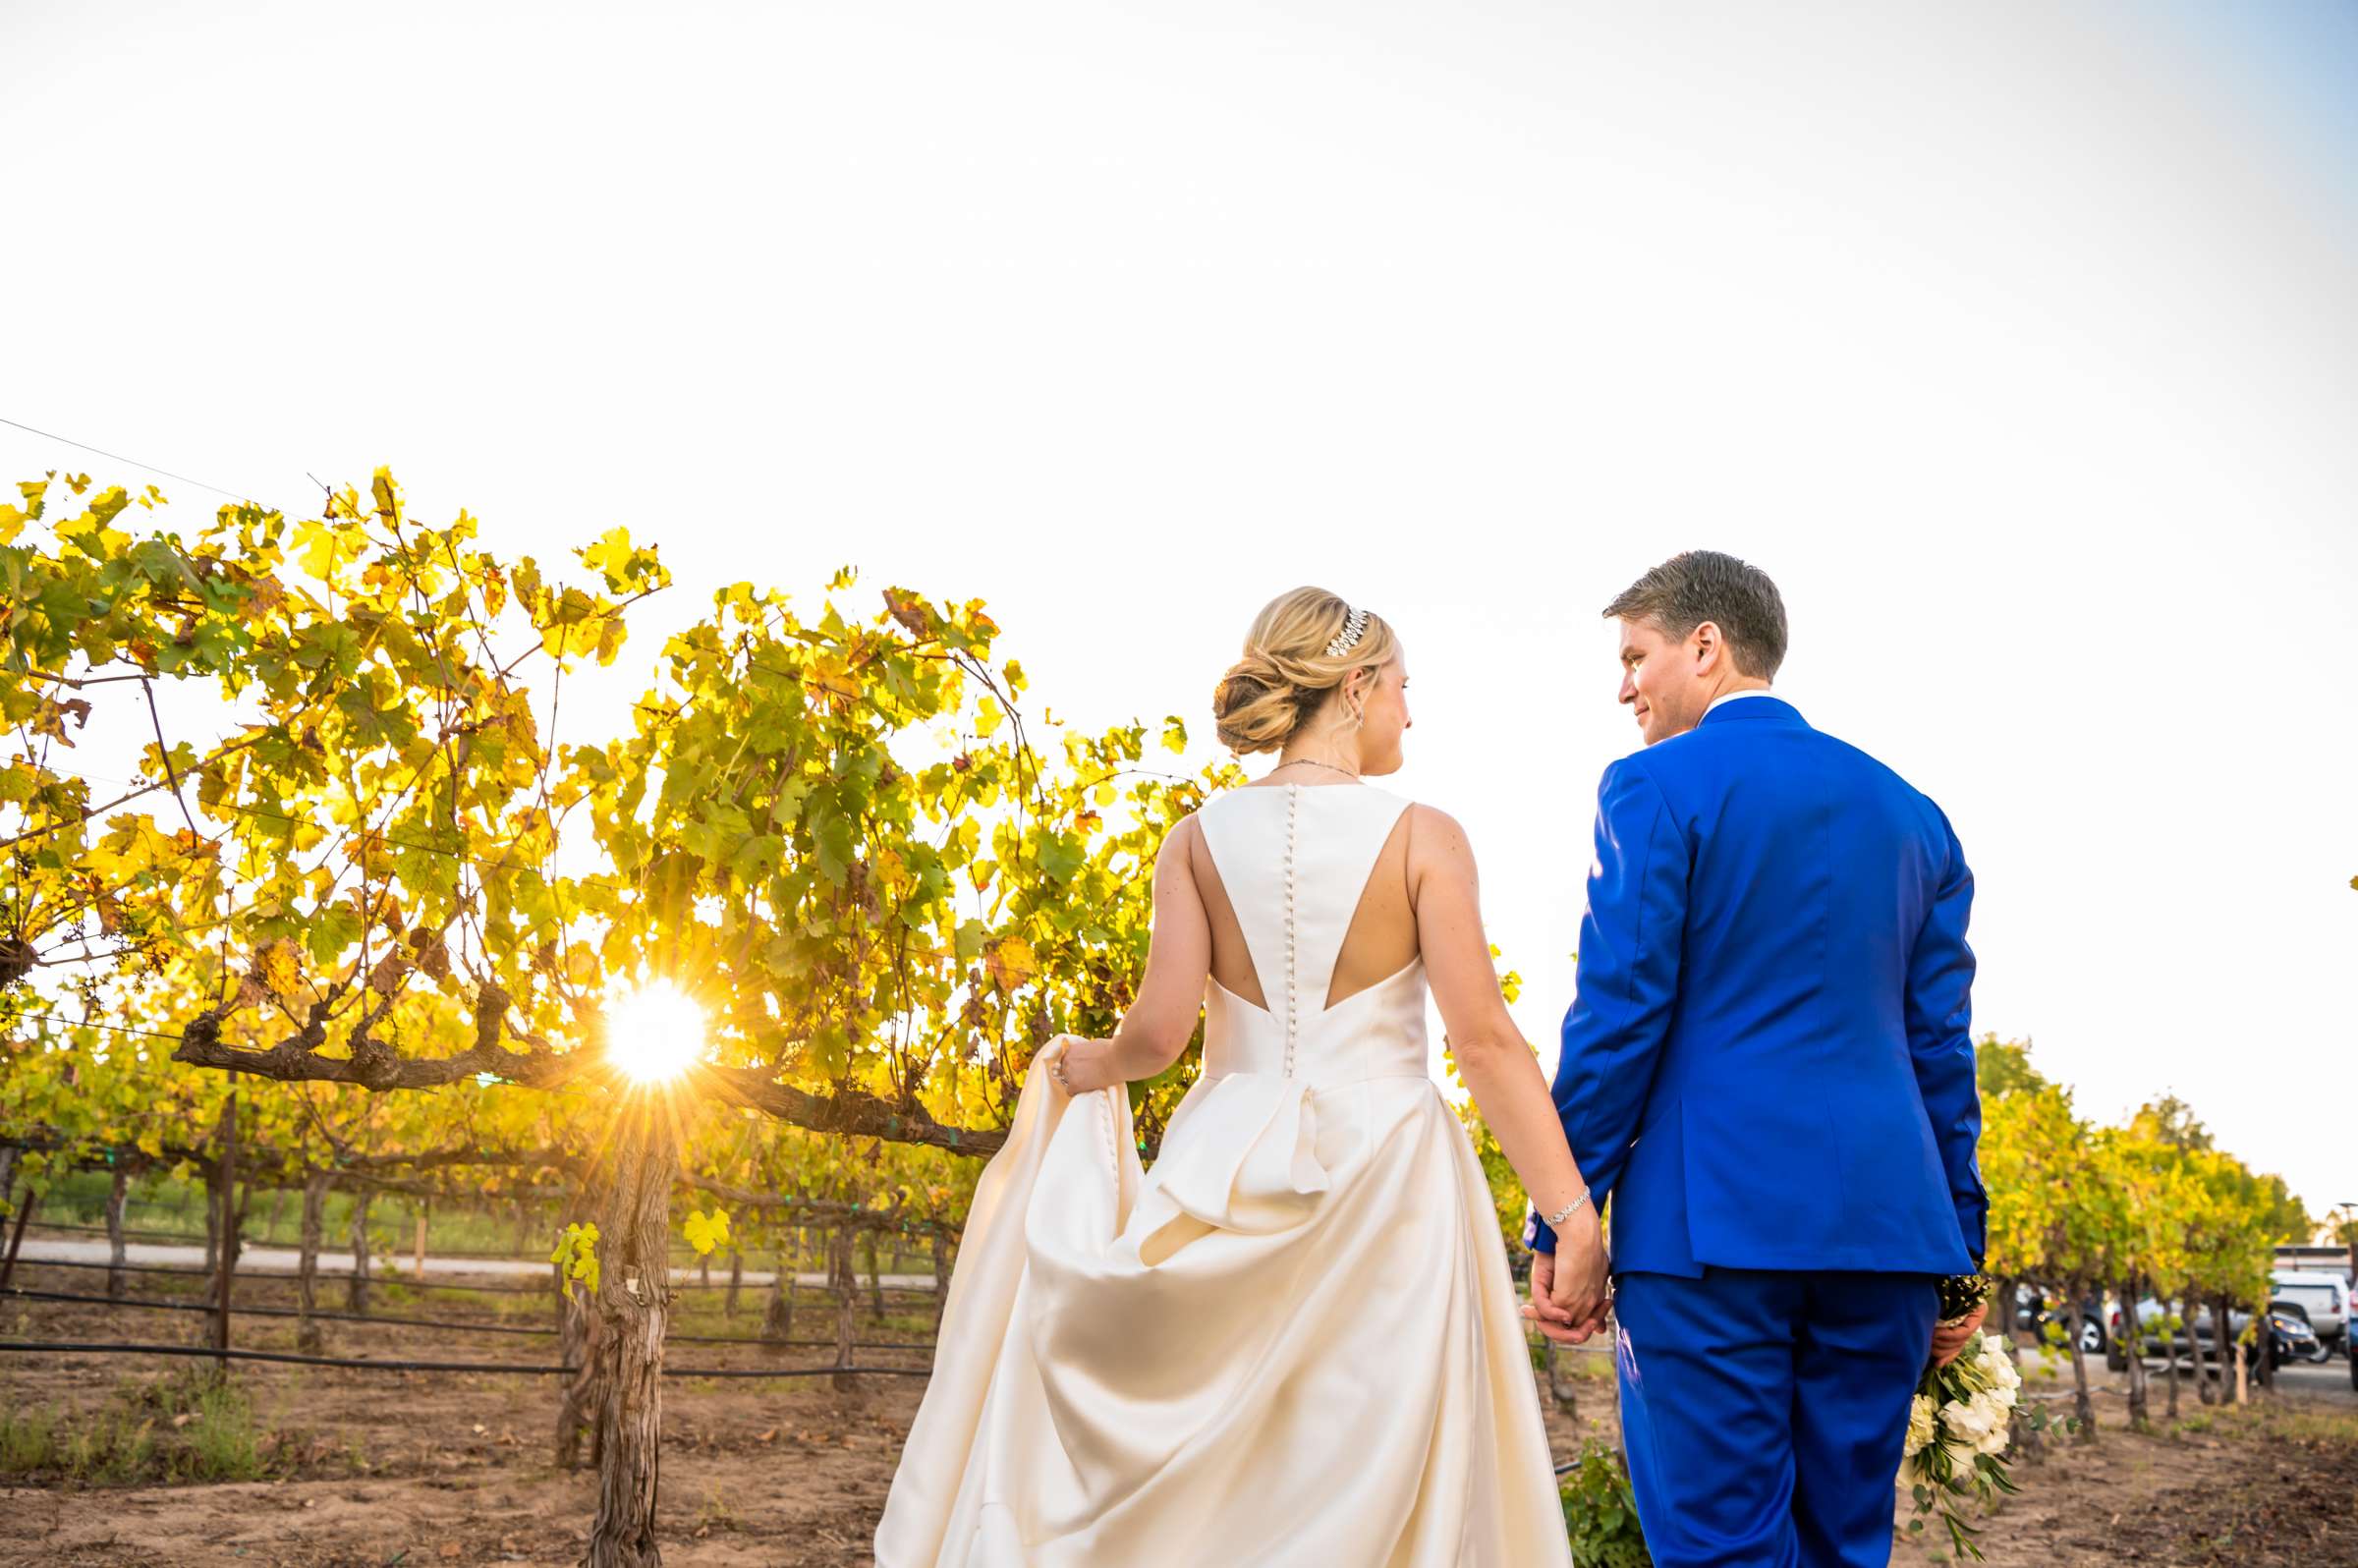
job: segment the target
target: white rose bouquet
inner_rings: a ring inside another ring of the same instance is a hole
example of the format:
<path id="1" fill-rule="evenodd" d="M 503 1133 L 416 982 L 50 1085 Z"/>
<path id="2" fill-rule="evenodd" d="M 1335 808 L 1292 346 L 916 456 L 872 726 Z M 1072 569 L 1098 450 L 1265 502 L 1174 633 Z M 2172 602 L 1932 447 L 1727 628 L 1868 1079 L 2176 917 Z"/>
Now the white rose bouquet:
<path id="1" fill-rule="evenodd" d="M 1948 1366 L 1928 1368 L 1911 1404 L 1901 1475 L 1910 1484 L 1918 1516 L 1937 1509 L 1958 1557 L 1983 1558 L 1972 1539 L 1977 1529 L 1965 1521 L 1959 1504 L 1968 1497 L 1988 1501 L 2018 1489 L 2009 1480 L 2004 1455 L 2011 1438 L 2011 1417 L 2019 1399 L 2021 1379 L 1998 1333 L 1979 1337 Z M 1922 1532 L 1925 1522 L 1917 1517 L 1907 1526 L 1911 1534 Z"/>

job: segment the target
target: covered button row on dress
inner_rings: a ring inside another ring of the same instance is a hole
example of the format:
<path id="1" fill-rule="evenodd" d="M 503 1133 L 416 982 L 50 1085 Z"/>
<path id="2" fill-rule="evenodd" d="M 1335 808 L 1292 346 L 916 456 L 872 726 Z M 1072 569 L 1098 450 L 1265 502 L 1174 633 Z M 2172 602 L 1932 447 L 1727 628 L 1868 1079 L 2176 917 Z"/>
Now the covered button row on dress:
<path id="1" fill-rule="evenodd" d="M 1298 1029 L 1296 852 L 1298 829 L 1299 785 L 1288 784 L 1287 835 L 1284 867 L 1286 903 L 1286 1036 L 1283 1071 L 1285 1076 L 1292 1077 Z"/>

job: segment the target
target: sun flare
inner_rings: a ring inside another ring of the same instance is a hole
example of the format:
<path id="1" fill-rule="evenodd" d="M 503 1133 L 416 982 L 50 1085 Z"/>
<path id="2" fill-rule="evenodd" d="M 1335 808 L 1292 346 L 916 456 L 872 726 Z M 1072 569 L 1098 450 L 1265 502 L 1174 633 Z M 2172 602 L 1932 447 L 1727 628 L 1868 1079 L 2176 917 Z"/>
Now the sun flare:
<path id="1" fill-rule="evenodd" d="M 613 1064 L 637 1082 L 651 1083 L 670 1079 L 686 1069 L 701 1055 L 704 1040 L 703 1014 L 694 1000 L 668 981 L 654 981 L 631 989 L 607 1011 L 606 1053 Z"/>

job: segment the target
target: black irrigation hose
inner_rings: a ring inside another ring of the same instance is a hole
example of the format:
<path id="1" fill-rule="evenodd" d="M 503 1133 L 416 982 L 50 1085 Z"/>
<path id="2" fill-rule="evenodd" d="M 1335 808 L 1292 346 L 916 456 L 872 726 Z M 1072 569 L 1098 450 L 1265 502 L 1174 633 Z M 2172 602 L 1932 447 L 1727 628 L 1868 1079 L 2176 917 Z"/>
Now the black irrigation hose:
<path id="1" fill-rule="evenodd" d="M 355 1314 L 318 1310 L 309 1316 L 319 1320 L 368 1322 L 481 1332 L 541 1335 L 558 1333 L 557 1329 L 545 1326 L 457 1322 L 368 1314 Z M 35 1290 L 12 1286 L 0 1294 L 35 1300 L 214 1314 L 218 1304 L 203 1302 L 170 1302 L 139 1298 L 116 1298 Z M 232 1305 L 232 1316 L 298 1317 L 305 1316 L 300 1308 Z"/>
<path id="2" fill-rule="evenodd" d="M 487 1293 L 537 1295 L 554 1295 L 553 1285 L 517 1286 L 431 1281 L 392 1272 L 372 1273 L 365 1277 L 370 1285 L 393 1285 L 411 1289 L 455 1290 Z M 216 1273 L 210 1269 L 126 1263 L 121 1265 L 105 1262 L 30 1258 L 19 1258 L 19 1268 L 41 1267 L 113 1269 L 119 1266 L 121 1271 L 211 1279 Z M 236 1271 L 236 1279 L 295 1282 L 300 1276 L 293 1271 L 248 1269 Z M 324 1284 L 347 1281 L 352 1277 L 347 1271 L 321 1273 L 314 1277 Z"/>
<path id="3" fill-rule="evenodd" d="M 202 1346 L 24 1341 L 0 1341 L 0 1352 L 54 1352 L 87 1354 L 138 1354 L 253 1361 L 360 1370 L 446 1372 L 478 1372 L 540 1375 L 571 1375 L 581 1369 L 567 1366 L 367 1360 L 242 1350 L 219 1350 Z M 685 1377 L 795 1377 L 845 1374 L 892 1376 L 930 1376 L 930 1369 L 840 1367 L 825 1367 L 791 1369 L 735 1369 L 662 1368 L 663 1375 Z"/>
<path id="4" fill-rule="evenodd" d="M 463 1331 L 553 1336 L 561 1331 L 554 1327 L 439 1320 L 372 1314 L 356 1314 L 317 1310 L 309 1315 L 316 1320 L 392 1324 Z M 118 1298 L 47 1291 L 11 1286 L 0 1294 L 40 1301 L 156 1310 L 174 1310 L 211 1315 L 219 1311 L 216 1304 L 201 1302 L 169 1302 L 139 1298 Z M 833 1347 L 833 1339 L 793 1339 L 777 1340 L 741 1336 L 710 1336 L 667 1332 L 665 1342 L 778 1347 Z M 301 1309 L 232 1305 L 232 1316 L 303 1317 Z M 854 1341 L 854 1349 L 933 1350 L 930 1341 Z"/>
<path id="5" fill-rule="evenodd" d="M 527 1286 L 445 1282 L 391 1270 L 366 1274 L 366 1283 L 421 1290 L 445 1290 L 527 1295 L 555 1295 L 553 1284 Z M 212 1269 L 47 1259 L 20 1257 L 17 1266 L 93 1269 L 120 1269 L 124 1271 L 210 1279 L 216 1274 Z M 249 1268 L 236 1271 L 236 1279 L 292 1282 L 300 1277 L 297 1272 Z M 692 1281 L 672 1281 L 670 1288 L 676 1291 L 706 1289 L 718 1291 L 728 1288 L 724 1281 L 705 1285 Z M 321 1272 L 314 1276 L 323 1285 L 348 1281 L 353 1277 L 347 1270 Z M 935 1292 L 925 1288 L 886 1287 L 886 1294 L 931 1297 Z M 748 1290 L 767 1289 L 767 1285 L 746 1284 Z"/>
<path id="6" fill-rule="evenodd" d="M 528 1255 L 521 1256 L 511 1250 L 493 1251 L 428 1247 L 428 1256 L 433 1258 L 498 1260 L 538 1264 L 543 1260 Z M 206 1239 L 201 1231 L 164 1231 L 145 1228 L 126 1228 L 122 1234 L 127 1241 L 196 1246 Z M 111 1235 L 104 1226 L 34 1218 L 28 1223 L 31 1231 L 53 1230 Z M 300 1241 L 279 1242 L 266 1237 L 250 1235 L 244 1238 L 244 1245 L 296 1248 Z M 719 1284 L 698 1288 L 722 1288 Z M 676 1266 L 694 1266 L 693 1258 L 689 1264 Z"/>
<path id="7" fill-rule="evenodd" d="M 193 1245 L 200 1245 L 204 1239 L 203 1231 L 172 1231 L 126 1227 L 122 1233 L 126 1241 Z M 429 1247 L 429 1256 L 447 1258 L 491 1259 L 530 1262 L 530 1258 L 520 1258 L 511 1250 L 490 1251 Z M 94 1234 L 112 1235 L 104 1226 L 34 1218 L 28 1227 L 35 1232 L 46 1229 Z M 298 1246 L 298 1242 L 277 1242 L 264 1237 L 249 1235 L 246 1239 L 248 1245 Z"/>
<path id="8" fill-rule="evenodd" d="M 203 1240 L 202 1232 L 175 1232 L 127 1227 L 121 1232 L 126 1241 L 151 1241 L 196 1244 Z M 28 1223 L 31 1230 L 58 1230 L 112 1235 L 105 1226 L 34 1218 Z"/>

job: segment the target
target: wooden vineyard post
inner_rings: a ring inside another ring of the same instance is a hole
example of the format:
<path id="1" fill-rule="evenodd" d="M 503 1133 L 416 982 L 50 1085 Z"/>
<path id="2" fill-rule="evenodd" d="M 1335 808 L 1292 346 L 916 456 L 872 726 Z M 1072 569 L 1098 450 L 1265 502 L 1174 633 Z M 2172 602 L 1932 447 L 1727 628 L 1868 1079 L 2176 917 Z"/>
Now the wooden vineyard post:
<path id="1" fill-rule="evenodd" d="M 322 1239 L 324 1205 L 329 1177 L 324 1170 L 308 1171 L 303 1190 L 298 1279 L 298 1350 L 304 1354 L 319 1355 L 323 1342 L 319 1323 L 312 1315 L 316 1312 L 316 1265 Z"/>
<path id="2" fill-rule="evenodd" d="M 351 1225 L 351 1238 L 353 1264 L 348 1280 L 348 1310 L 356 1315 L 366 1311 L 369 1262 L 367 1217 L 371 1195 L 365 1186 L 354 1193 Z"/>
<path id="3" fill-rule="evenodd" d="M 110 1192 L 105 1213 L 109 1245 L 109 1269 L 107 1277 L 107 1293 L 110 1299 L 121 1300 L 126 1294 L 127 1248 L 125 1234 L 125 1218 L 127 1205 L 129 1171 L 126 1165 L 118 1161 L 113 1168 Z"/>
<path id="4" fill-rule="evenodd" d="M 428 1219 L 430 1201 L 421 1200 L 416 1218 L 413 1268 L 412 1278 L 414 1285 L 422 1286 L 424 1276 L 427 1247 Z"/>
<path id="5" fill-rule="evenodd" d="M 741 1249 L 732 1246 L 730 1253 L 730 1271 L 724 1303 L 724 1316 L 733 1319 L 739 1309 L 743 1275 L 743 1258 Z"/>
<path id="6" fill-rule="evenodd" d="M 239 1255 L 238 1230 L 242 1214 L 235 1202 L 237 1142 L 237 1074 L 230 1074 L 230 1092 L 224 1101 L 220 1125 L 221 1150 L 218 1186 L 220 1202 L 218 1286 L 217 1306 L 213 1320 L 212 1345 L 217 1353 L 230 1349 L 230 1321 L 233 1284 Z M 230 1367 L 225 1353 L 216 1358 L 216 1368 L 225 1377 Z"/>
<path id="7" fill-rule="evenodd" d="M 661 1560 L 653 1527 L 659 1486 L 660 1383 L 669 1300 L 669 1194 L 678 1163 L 672 1109 L 656 1092 L 642 1092 L 626 1108 L 623 1147 L 617 1157 L 607 1221 L 600 1229 L 597 1343 L 599 1500 L 585 1568 L 652 1568 Z"/>
<path id="8" fill-rule="evenodd" d="M 857 1317 L 857 1281 L 853 1260 L 854 1231 L 847 1225 L 833 1231 L 829 1253 L 829 1277 L 837 1308 L 835 1366 L 840 1369 L 852 1367 Z M 839 1370 L 833 1376 L 832 1384 L 839 1393 L 856 1389 L 858 1379 Z"/>
<path id="9" fill-rule="evenodd" d="M 881 1279 L 881 1268 L 879 1258 L 882 1247 L 877 1230 L 870 1228 L 863 1233 L 868 1275 L 871 1300 L 871 1319 L 881 1324 L 886 1316 L 886 1305 Z"/>

